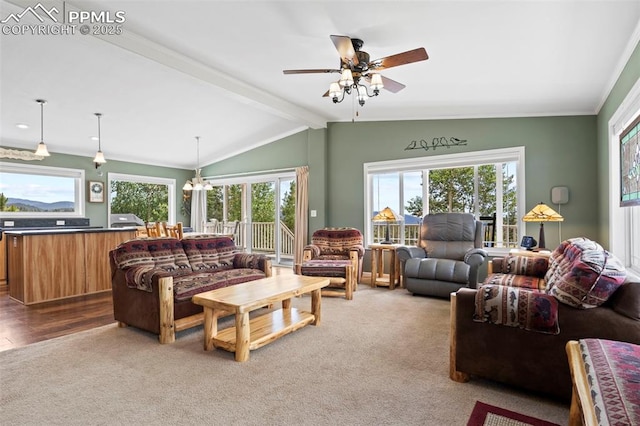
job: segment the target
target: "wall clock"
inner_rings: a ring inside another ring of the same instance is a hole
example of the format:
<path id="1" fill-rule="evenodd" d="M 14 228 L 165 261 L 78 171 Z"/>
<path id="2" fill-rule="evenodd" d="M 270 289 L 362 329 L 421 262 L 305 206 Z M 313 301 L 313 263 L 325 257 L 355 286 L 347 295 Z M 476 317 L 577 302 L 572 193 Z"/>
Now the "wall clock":
<path id="1" fill-rule="evenodd" d="M 89 181 L 89 202 L 93 202 L 97 203 L 104 202 L 104 183 L 97 181 Z"/>

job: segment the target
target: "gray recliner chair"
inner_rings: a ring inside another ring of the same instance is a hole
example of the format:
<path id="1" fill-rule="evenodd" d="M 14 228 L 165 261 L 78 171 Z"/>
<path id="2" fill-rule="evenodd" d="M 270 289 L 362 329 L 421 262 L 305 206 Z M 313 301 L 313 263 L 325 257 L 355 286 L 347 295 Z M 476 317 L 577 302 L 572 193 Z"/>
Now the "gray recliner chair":
<path id="1" fill-rule="evenodd" d="M 473 214 L 461 213 L 439 213 L 426 215 L 421 226 L 418 247 L 405 246 L 397 248 L 397 255 L 400 261 L 404 266 L 403 274 L 405 286 L 408 291 L 415 294 L 449 298 L 451 293 L 462 287 L 476 288 L 478 277 L 478 271 L 487 256 L 487 252 L 483 250 L 483 230 L 482 223 L 474 218 Z"/>

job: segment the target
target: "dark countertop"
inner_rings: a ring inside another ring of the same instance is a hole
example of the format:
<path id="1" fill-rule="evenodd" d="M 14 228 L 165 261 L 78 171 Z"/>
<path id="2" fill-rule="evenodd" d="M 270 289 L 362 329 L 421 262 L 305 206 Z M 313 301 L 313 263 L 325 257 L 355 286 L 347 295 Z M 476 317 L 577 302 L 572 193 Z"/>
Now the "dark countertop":
<path id="1" fill-rule="evenodd" d="M 1 231 L 7 236 L 14 235 L 26 236 L 31 235 L 45 235 L 62 234 L 85 233 L 96 233 L 113 232 L 136 231 L 135 227 L 104 228 L 102 227 L 80 227 L 78 228 L 59 228 L 55 229 L 51 228 L 41 229 L 13 229 L 5 228 Z"/>

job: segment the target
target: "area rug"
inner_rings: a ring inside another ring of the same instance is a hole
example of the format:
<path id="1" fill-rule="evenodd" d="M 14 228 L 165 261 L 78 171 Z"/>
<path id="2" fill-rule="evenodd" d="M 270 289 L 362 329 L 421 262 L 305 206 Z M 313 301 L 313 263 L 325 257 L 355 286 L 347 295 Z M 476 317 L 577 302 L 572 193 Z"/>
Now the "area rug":
<path id="1" fill-rule="evenodd" d="M 525 415 L 477 401 L 467 424 L 467 426 L 553 426 L 558 426 L 557 424 Z"/>

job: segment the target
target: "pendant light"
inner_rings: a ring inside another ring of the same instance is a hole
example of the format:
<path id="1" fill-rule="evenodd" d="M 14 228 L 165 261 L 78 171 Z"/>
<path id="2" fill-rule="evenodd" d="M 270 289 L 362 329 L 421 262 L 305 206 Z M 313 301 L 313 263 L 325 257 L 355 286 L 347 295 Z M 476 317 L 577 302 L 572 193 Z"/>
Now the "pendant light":
<path id="1" fill-rule="evenodd" d="M 98 150 L 93 160 L 96 169 L 98 169 L 102 164 L 106 163 L 106 160 L 102 151 L 101 150 L 101 136 L 100 121 L 102 114 L 100 113 L 93 114 L 97 117 L 98 121 L 98 144 L 99 142 Z"/>
<path id="2" fill-rule="evenodd" d="M 199 164 L 199 143 L 200 137 L 196 135 L 197 149 L 197 166 L 195 170 L 195 177 L 190 180 L 187 180 L 183 187 L 183 191 L 190 191 L 194 190 L 196 191 L 203 190 L 208 191 L 214 188 L 211 183 L 203 179 L 201 175 L 201 170 Z"/>
<path id="3" fill-rule="evenodd" d="M 35 155 L 39 156 L 46 157 L 50 156 L 46 144 L 44 143 L 43 132 L 43 108 L 44 104 L 48 101 L 40 99 L 37 99 L 36 102 L 40 104 L 41 112 L 41 140 L 39 143 L 35 152 Z"/>

